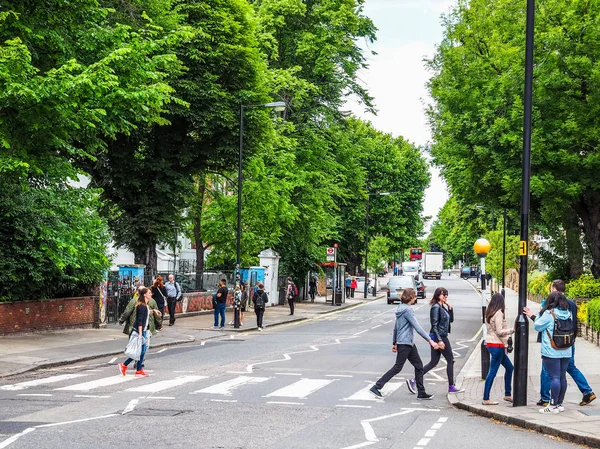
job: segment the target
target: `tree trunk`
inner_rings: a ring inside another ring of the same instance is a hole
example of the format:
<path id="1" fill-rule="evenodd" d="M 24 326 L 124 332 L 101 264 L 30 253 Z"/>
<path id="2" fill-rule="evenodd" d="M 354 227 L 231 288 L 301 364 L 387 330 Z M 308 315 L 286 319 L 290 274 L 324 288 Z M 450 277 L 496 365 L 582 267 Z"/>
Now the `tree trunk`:
<path id="1" fill-rule="evenodd" d="M 195 202 L 195 207 L 192 209 L 194 214 L 193 219 L 194 229 L 193 227 L 194 242 L 196 250 L 196 288 L 203 290 L 204 253 L 206 249 L 203 242 L 202 235 L 202 218 L 204 199 L 206 188 L 206 179 L 204 174 L 201 174 L 197 183 L 197 188 Z"/>
<path id="2" fill-rule="evenodd" d="M 581 241 L 581 228 L 579 219 L 575 211 L 569 208 L 568 213 L 564 216 L 563 225 L 565 230 L 566 236 L 567 255 L 569 263 L 569 274 L 571 279 L 575 279 L 579 277 L 583 274 L 583 261 L 584 253 Z"/>
<path id="3" fill-rule="evenodd" d="M 591 268 L 592 273 L 595 278 L 600 278 L 600 192 L 596 191 L 588 190 L 583 195 L 581 199 L 573 206 L 582 222 L 584 234 L 590 248 L 593 262 Z"/>
<path id="4" fill-rule="evenodd" d="M 145 276 L 149 276 L 154 277 L 157 273 L 157 259 L 156 244 L 151 244 L 143 251 L 138 252 L 134 252 L 134 264 L 141 264 L 145 265 Z"/>

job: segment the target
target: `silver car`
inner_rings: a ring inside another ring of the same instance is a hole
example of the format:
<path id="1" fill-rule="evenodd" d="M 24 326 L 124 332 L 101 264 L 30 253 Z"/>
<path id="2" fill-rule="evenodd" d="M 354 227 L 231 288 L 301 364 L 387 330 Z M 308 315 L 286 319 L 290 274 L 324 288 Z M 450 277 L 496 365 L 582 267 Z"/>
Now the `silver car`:
<path id="1" fill-rule="evenodd" d="M 409 275 L 404 275 L 402 276 L 396 276 L 389 278 L 388 286 L 387 299 L 388 304 L 392 304 L 396 301 L 400 301 L 400 297 L 404 291 L 409 288 L 413 288 L 417 293 L 417 285 L 414 277 Z"/>

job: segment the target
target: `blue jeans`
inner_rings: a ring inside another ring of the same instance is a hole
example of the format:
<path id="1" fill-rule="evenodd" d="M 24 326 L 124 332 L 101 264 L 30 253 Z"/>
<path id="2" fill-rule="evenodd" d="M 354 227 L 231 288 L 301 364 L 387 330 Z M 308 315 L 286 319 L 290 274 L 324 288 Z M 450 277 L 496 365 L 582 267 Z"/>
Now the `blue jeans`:
<path id="1" fill-rule="evenodd" d="M 567 387 L 567 382 L 566 378 L 567 368 L 571 358 L 551 358 L 542 356 L 542 363 L 550 379 L 550 385 L 552 404 L 555 405 L 562 405 Z"/>
<path id="2" fill-rule="evenodd" d="M 214 310 L 214 327 L 218 327 L 218 320 L 220 314 L 220 327 L 224 327 L 225 323 L 225 316 L 226 304 L 224 303 L 219 303 L 215 309 Z"/>
<path id="3" fill-rule="evenodd" d="M 147 347 L 146 343 L 142 344 L 142 349 L 139 361 L 137 363 L 137 368 L 136 366 L 137 371 L 143 370 L 142 369 L 143 362 Z M 132 358 L 128 358 L 124 363 L 124 365 L 128 366 L 133 360 Z M 145 339 L 146 335 L 146 331 L 143 331 L 142 337 Z"/>
<path id="4" fill-rule="evenodd" d="M 510 360 L 506 354 L 504 348 L 494 347 L 487 347 L 488 350 L 491 356 L 490 366 L 488 374 L 486 378 L 485 383 L 483 399 L 488 401 L 490 398 L 490 394 L 493 383 L 501 364 L 505 369 L 504 381 L 505 383 L 505 396 L 511 396 L 511 390 L 513 366 Z"/>
<path id="5" fill-rule="evenodd" d="M 567 368 L 567 372 L 572 378 L 583 395 L 590 394 L 593 392 L 584 375 L 575 365 L 574 361 L 575 349 L 575 345 L 573 345 L 572 350 L 573 354 L 570 360 Z M 540 399 L 545 402 L 550 402 L 550 393 L 551 389 L 550 378 L 544 365 L 542 363 L 542 370 L 540 376 Z"/>

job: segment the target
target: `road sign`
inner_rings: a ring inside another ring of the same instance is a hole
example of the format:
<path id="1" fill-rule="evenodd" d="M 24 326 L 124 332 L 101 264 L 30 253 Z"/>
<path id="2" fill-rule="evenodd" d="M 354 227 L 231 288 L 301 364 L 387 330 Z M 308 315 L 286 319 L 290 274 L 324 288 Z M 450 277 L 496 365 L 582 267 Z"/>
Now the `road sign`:
<path id="1" fill-rule="evenodd" d="M 333 256 L 335 253 L 335 248 L 333 247 L 328 247 L 327 250 L 327 256 Z"/>
<path id="2" fill-rule="evenodd" d="M 519 255 L 522 256 L 526 256 L 527 254 L 527 241 L 520 241 L 519 250 Z"/>
<path id="3" fill-rule="evenodd" d="M 327 255 L 327 261 L 333 261 L 335 260 L 335 256 L 333 255 Z"/>

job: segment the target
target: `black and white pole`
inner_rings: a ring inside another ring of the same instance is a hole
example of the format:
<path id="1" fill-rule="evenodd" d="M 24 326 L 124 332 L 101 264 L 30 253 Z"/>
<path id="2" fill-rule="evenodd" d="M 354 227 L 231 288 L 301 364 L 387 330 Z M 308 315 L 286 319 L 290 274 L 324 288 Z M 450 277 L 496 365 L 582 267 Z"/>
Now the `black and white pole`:
<path id="1" fill-rule="evenodd" d="M 474 247 L 475 252 L 480 258 L 481 271 L 480 275 L 481 279 L 482 318 L 482 340 L 480 349 L 481 353 L 481 378 L 485 379 L 488 373 L 490 364 L 490 357 L 486 343 L 487 331 L 486 326 L 485 315 L 487 306 L 486 293 L 486 282 L 485 259 L 491 248 L 490 242 L 482 237 L 475 242 Z"/>

